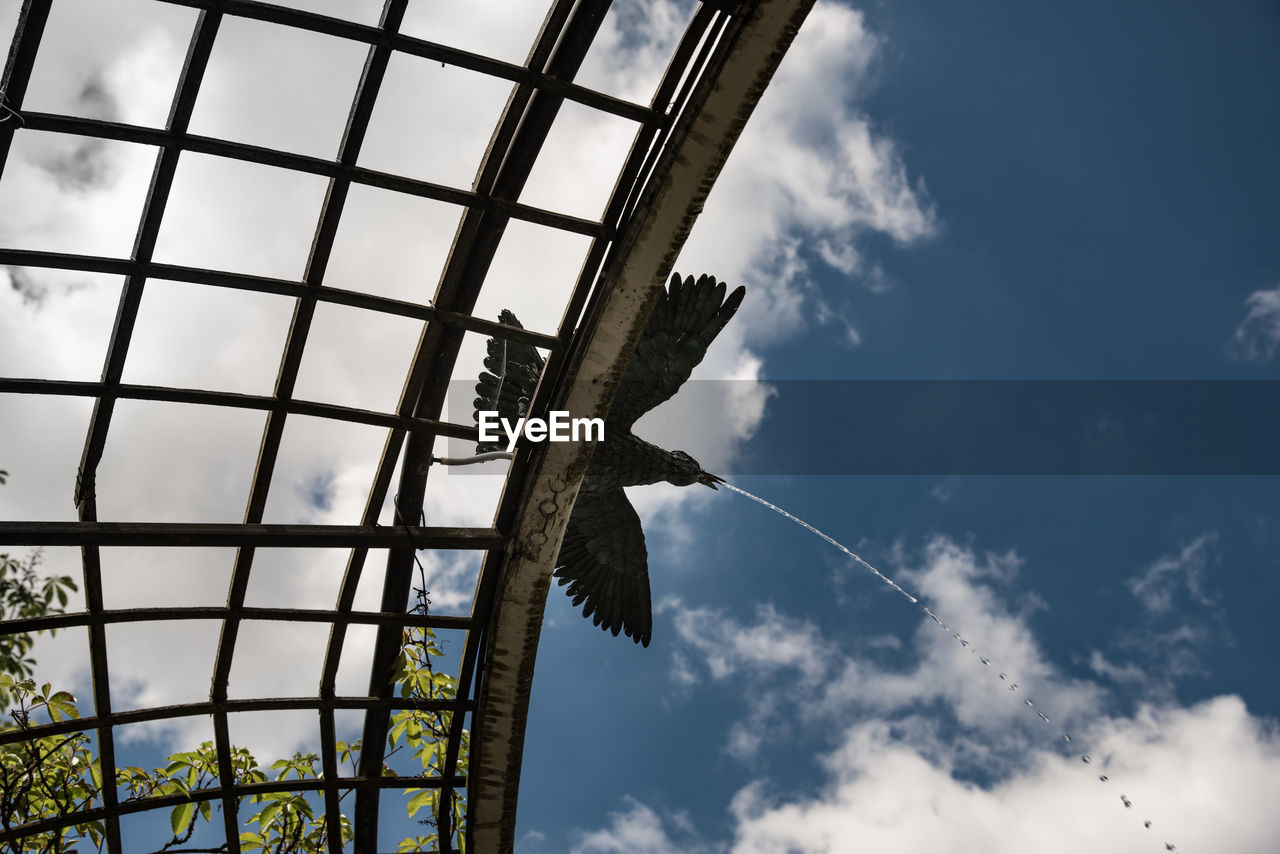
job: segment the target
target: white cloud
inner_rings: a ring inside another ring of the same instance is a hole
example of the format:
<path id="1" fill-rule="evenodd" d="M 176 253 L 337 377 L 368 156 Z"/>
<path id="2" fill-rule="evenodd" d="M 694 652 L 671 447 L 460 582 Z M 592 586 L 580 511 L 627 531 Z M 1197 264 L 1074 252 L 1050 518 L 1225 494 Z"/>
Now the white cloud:
<path id="1" fill-rule="evenodd" d="M 1248 311 L 1228 342 L 1228 352 L 1238 360 L 1262 363 L 1270 362 L 1280 346 L 1280 285 L 1270 290 L 1256 290 L 1244 301 Z"/>
<path id="2" fill-rule="evenodd" d="M 758 606 L 754 623 L 745 624 L 728 617 L 721 611 L 705 608 L 685 608 L 679 600 L 668 600 L 663 610 L 673 610 L 677 637 L 694 652 L 698 654 L 714 679 L 721 680 L 737 674 L 764 675 L 780 669 L 797 670 L 809 683 L 815 683 L 827 670 L 832 651 L 821 641 L 816 625 L 782 615 L 771 605 Z"/>
<path id="3" fill-rule="evenodd" d="M 828 732 L 833 747 L 815 756 L 823 777 L 817 787 L 780 791 L 775 779 L 747 779 L 728 803 L 733 825 L 726 839 L 705 844 L 737 854 L 943 851 L 974 854 L 1158 851 L 1167 843 L 1182 851 L 1270 852 L 1280 838 L 1280 817 L 1268 807 L 1280 794 L 1280 729 L 1275 721 L 1252 715 L 1239 697 L 1227 695 L 1183 706 L 1169 696 L 1121 714 L 1107 687 L 1061 674 L 1034 638 L 1027 623 L 1037 601 L 1011 608 L 1005 600 L 1022 564 L 1014 553 L 981 556 L 942 537 L 926 542 L 918 566 L 896 573 L 982 652 L 970 653 L 927 617 L 921 619 L 900 667 L 880 665 L 883 638 L 845 649 L 814 625 L 762 605 L 751 621 L 738 621 L 718 611 L 668 601 L 680 638 L 681 680 L 693 684 L 687 669 L 700 666 L 710 678 L 741 686 L 748 711 L 728 728 L 725 748 L 740 759 L 755 760 L 765 744 L 794 756 L 801 720 L 805 736 Z M 609 827 L 583 838 L 625 840 L 624 828 L 643 827 L 666 844 L 665 825 L 652 808 L 631 800 L 627 813 L 613 816 Z M 1095 653 L 1092 668 L 1109 681 L 1143 681 L 1135 666 L 1118 667 Z M 975 658 L 988 655 L 1009 674 L 1002 682 Z M 794 639 L 779 650 L 769 646 L 778 631 Z M 1054 725 L 1043 725 L 1034 711 L 1048 710 Z M 1022 686 L 1012 697 L 1006 687 L 1016 678 Z M 1184 556 L 1187 547 L 1155 564 Z M 756 776 L 759 761 L 743 766 Z M 1019 700 L 1034 694 L 1034 708 Z"/>
<path id="4" fill-rule="evenodd" d="M 1216 551 L 1217 533 L 1208 530 L 1174 551 L 1161 557 L 1123 581 L 1142 609 L 1140 615 L 1116 638 L 1108 652 L 1094 651 L 1089 660 L 1091 669 L 1100 676 L 1156 702 L 1172 702 L 1178 680 L 1191 675 L 1207 675 L 1205 651 L 1214 644 L 1231 644 L 1231 634 L 1218 599 L 1205 586 L 1206 569 L 1217 563 Z"/>
<path id="5" fill-rule="evenodd" d="M 1156 614 L 1167 614 L 1173 609 L 1175 596 L 1183 589 L 1195 601 L 1204 605 L 1211 605 L 1212 601 L 1203 590 L 1203 577 L 1209 558 L 1209 548 L 1216 540 L 1215 532 L 1206 532 L 1182 547 L 1177 553 L 1163 556 L 1139 574 L 1126 579 L 1126 585 L 1147 611 Z"/>
<path id="6" fill-rule="evenodd" d="M 811 278 L 809 250 L 822 262 L 874 292 L 888 287 L 883 270 L 867 261 L 858 246 L 867 235 L 880 233 L 905 246 L 931 236 L 937 229 L 936 214 L 921 181 L 912 180 L 893 140 L 876 132 L 870 119 L 858 110 L 857 101 L 870 84 L 871 72 L 882 42 L 866 28 L 862 13 L 835 2 L 814 8 L 763 97 L 715 188 L 679 263 L 690 272 L 710 271 L 748 285 L 743 340 L 762 343 L 784 339 L 807 327 L 807 315 L 825 312 L 834 318 L 842 314 L 828 304 L 845 302 L 819 293 Z"/>
<path id="7" fill-rule="evenodd" d="M 571 854 L 666 854 L 673 851 L 681 851 L 687 854 L 709 854 L 722 848 L 711 846 L 699 838 L 687 816 L 679 812 L 663 817 L 647 806 L 633 799 L 627 798 L 627 811 L 609 814 L 609 827 L 581 834 L 571 849 Z"/>
<path id="8" fill-rule="evenodd" d="M 882 720 L 850 726 L 839 749 L 827 759 L 828 784 L 817 797 L 766 799 L 764 782 L 745 787 L 730 807 L 736 823 L 733 854 L 765 854 L 872 851 L 889 854 L 935 850 L 997 854 L 1156 851 L 1168 843 L 1183 851 L 1226 851 L 1249 854 L 1273 851 L 1280 834 L 1280 820 L 1269 806 L 1280 794 L 1280 744 L 1274 728 L 1250 715 L 1238 697 L 1221 697 L 1184 709 L 1143 709 L 1136 717 L 1104 720 L 1090 733 L 1100 748 L 1093 766 L 1085 771 L 1078 757 L 1039 751 L 1028 752 L 1019 771 L 986 788 L 956 778 L 945 764 L 925 758 L 918 744 L 899 736 Z M 1093 771 L 1106 772 L 1111 782 L 1100 783 Z M 1121 795 L 1134 805 L 1126 810 Z"/>
<path id="9" fill-rule="evenodd" d="M 913 661 L 886 668 L 874 651 L 888 646 L 881 637 L 859 645 L 867 653 L 852 654 L 824 636 L 814 623 L 780 614 L 771 604 L 758 607 L 754 621 L 740 622 L 713 610 L 669 602 L 684 656 L 695 656 L 714 680 L 734 676 L 763 689 L 754 694 L 751 714 L 737 726 L 729 752 L 747 758 L 767 730 L 788 724 L 774 705 L 764 688 L 783 683 L 810 719 L 828 724 L 853 714 L 903 717 L 940 702 L 959 726 L 979 740 L 999 735 L 1000 751 L 982 749 L 982 762 L 1008 761 L 1015 752 L 1045 735 L 1045 724 L 1034 712 L 1046 709 L 1060 734 L 1067 722 L 1088 719 L 1106 695 L 1097 685 L 1066 677 L 1049 661 L 1026 621 L 1039 604 L 1035 597 L 1023 597 L 1021 608 L 1012 611 L 999 593 L 1016 577 L 1021 562 L 1014 553 L 978 555 L 946 538 L 936 537 L 924 544 L 921 567 L 893 573 L 947 624 L 947 630 L 923 614 L 913 637 Z M 868 585 L 881 585 L 854 565 L 844 569 Z M 960 745 L 965 752 L 973 748 L 973 741 Z M 963 646 L 953 635 L 959 634 L 969 643 Z M 756 733 L 754 742 L 743 733 Z"/>

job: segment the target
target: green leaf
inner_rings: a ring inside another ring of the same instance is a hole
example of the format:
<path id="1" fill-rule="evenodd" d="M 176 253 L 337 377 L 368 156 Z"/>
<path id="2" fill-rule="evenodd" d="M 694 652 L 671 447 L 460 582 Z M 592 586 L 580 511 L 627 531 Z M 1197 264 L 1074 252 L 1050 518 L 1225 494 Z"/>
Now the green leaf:
<path id="1" fill-rule="evenodd" d="M 193 816 L 196 806 L 194 802 L 180 804 L 171 811 L 170 821 L 172 830 L 175 837 L 180 837 L 185 831 Z"/>
<path id="2" fill-rule="evenodd" d="M 408 816 L 411 817 L 420 809 L 426 806 L 434 804 L 436 791 L 431 789 L 421 791 L 409 800 L 407 807 Z M 408 789 L 405 794 L 415 791 L 414 789 Z"/>

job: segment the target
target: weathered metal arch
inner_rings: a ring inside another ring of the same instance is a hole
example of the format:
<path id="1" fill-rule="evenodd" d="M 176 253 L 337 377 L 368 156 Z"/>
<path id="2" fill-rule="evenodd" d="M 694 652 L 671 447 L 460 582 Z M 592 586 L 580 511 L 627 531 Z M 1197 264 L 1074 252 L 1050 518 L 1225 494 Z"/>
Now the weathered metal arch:
<path id="1" fill-rule="evenodd" d="M 583 416 L 606 416 L 619 382 L 657 296 L 733 146 L 812 5 L 813 0 L 766 0 L 738 7 L 740 14 L 721 38 L 710 65 L 678 123 L 603 274 L 598 296 L 552 392 L 538 394 L 552 408 Z M 488 554 L 480 584 L 497 582 L 490 621 L 484 629 L 484 677 L 479 687 L 471 762 L 469 840 L 474 852 L 507 852 L 513 849 L 519 779 L 529 699 L 545 604 L 560 543 L 590 456 L 590 450 L 573 443 L 543 443 L 532 453 L 523 476 L 511 479 L 502 504 L 511 516 L 510 541 L 504 554 Z"/>

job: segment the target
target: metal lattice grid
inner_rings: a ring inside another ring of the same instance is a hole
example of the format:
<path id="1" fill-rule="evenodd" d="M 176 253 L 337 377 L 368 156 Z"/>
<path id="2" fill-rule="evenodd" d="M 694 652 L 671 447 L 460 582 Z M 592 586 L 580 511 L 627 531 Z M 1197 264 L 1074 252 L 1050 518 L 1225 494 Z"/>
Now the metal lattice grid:
<path id="1" fill-rule="evenodd" d="M 0 127 L 0 178 L 14 145 L 44 133 L 154 148 L 156 160 L 128 256 L 0 247 L 0 265 L 123 277 L 100 380 L 0 378 L 0 395 L 75 397 L 93 402 L 74 488 L 76 521 L 0 522 L 0 544 L 80 548 L 85 606 L 82 612 L 9 622 L 4 633 L 85 627 L 94 703 L 91 717 L 0 734 L 3 743 L 83 730 L 94 734 L 106 781 L 116 778 L 118 731 L 131 724 L 211 715 L 221 785 L 190 793 L 190 799 L 220 803 L 228 851 L 239 851 L 239 798 L 274 791 L 317 791 L 324 800 L 330 851 L 342 851 L 338 798 L 354 790 L 355 851 L 375 851 L 381 789 L 438 788 L 440 850 L 451 851 L 451 793 L 465 789 L 471 850 L 511 849 L 521 744 L 547 579 L 590 450 L 563 446 L 523 446 L 512 465 L 490 527 L 433 527 L 421 523 L 436 438 L 476 439 L 468 418 L 445 420 L 441 413 L 465 336 L 498 335 L 545 350 L 549 361 L 531 411 L 604 412 L 645 316 L 722 164 L 810 4 L 806 2 L 705 2 L 693 10 L 648 107 L 573 83 L 611 5 L 605 0 L 554 1 L 523 65 L 401 33 L 410 0 L 386 0 L 375 26 L 252 0 L 153 0 L 197 11 L 164 127 L 28 109 L 24 104 L 51 13 L 60 0 L 24 0 L 1 86 L 8 118 Z M 336 156 L 327 158 L 191 132 L 192 118 L 221 31 L 244 21 L 336 38 L 365 52 Z M 110 521 L 99 513 L 99 472 L 121 401 L 255 413 L 264 420 L 241 522 Z M 321 180 L 325 191 L 302 275 L 296 278 L 159 261 L 156 252 L 181 162 L 197 156 Z M 179 283 L 209 293 L 273 295 L 293 302 L 287 335 L 270 394 L 125 382 L 125 368 L 147 282 Z M 469 189 L 368 167 L 361 156 L 389 67 L 407 56 L 499 80 L 511 88 Z M 371 189 L 458 206 L 460 217 L 432 298 L 404 299 L 324 284 L 343 218 L 356 194 Z M 287 425 L 300 419 L 377 428 L 385 435 L 358 525 L 264 524 Z M 416 323 L 421 330 L 409 364 L 383 368 L 404 378 L 395 407 L 381 410 L 312 399 L 299 393 L 300 366 L 318 313 L 328 306 Z M 215 620 L 219 628 L 207 701 L 117 710 L 112 706 L 108 628 Z M 474 315 L 507 228 L 520 222 L 587 239 L 587 248 L 553 332 L 511 329 Z M 598 220 L 520 202 L 521 195 L 564 105 L 635 123 L 636 133 Z M 106 607 L 103 550 L 122 548 L 233 549 L 225 606 Z M 315 780 L 242 784 L 233 779 L 231 716 L 241 712 L 310 710 L 318 714 L 323 777 Z M 250 627 L 262 621 L 328 627 L 320 679 L 314 696 L 241 699 L 228 694 L 234 664 L 255 650 L 243 642 Z M 347 556 L 332 608 L 260 607 L 247 603 L 253 569 L 264 564 L 262 549 L 334 550 Z M 392 696 L 393 670 L 405 626 L 463 633 L 456 700 L 410 701 Z M 444 772 L 434 778 L 381 776 L 390 713 L 407 707 L 452 712 Z M 418 550 L 460 550 L 484 554 L 469 613 L 421 616 L 406 612 Z M 108 851 L 122 851 L 121 817 L 182 803 L 177 794 L 123 803 L 108 785 L 101 805 L 77 814 L 0 830 L 0 842 L 90 820 L 104 821 Z M 352 626 L 376 632 L 365 695 L 339 694 L 337 673 Z M 356 776 L 342 776 L 335 757 L 337 712 L 362 712 L 364 750 Z M 387 551 L 379 610 L 356 610 L 356 591 L 376 549 Z M 461 735 L 471 727 L 471 777 L 455 773 Z"/>

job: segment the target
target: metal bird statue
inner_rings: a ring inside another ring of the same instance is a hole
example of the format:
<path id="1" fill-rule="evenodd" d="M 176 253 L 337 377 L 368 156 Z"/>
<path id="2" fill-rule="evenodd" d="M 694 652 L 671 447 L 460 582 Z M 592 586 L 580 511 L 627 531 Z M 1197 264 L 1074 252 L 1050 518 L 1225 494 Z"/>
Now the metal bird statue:
<path id="1" fill-rule="evenodd" d="M 605 424 L 603 441 L 597 443 L 567 526 L 556 564 L 555 577 L 587 618 L 616 637 L 621 632 L 647 648 L 652 634 L 652 613 L 646 549 L 640 521 L 622 488 L 664 481 L 682 486 L 700 483 L 712 488 L 723 479 L 704 471 L 692 457 L 682 451 L 666 451 L 632 434 L 632 426 L 639 417 L 674 395 L 701 361 L 709 345 L 738 309 L 746 290 L 740 286 L 726 297 L 726 285 L 709 276 L 683 279 L 674 274 L 667 290 L 661 292 L 618 389 Z M 475 404 L 477 412 L 493 411 L 512 422 L 526 414 L 545 362 L 532 346 L 495 338 L 489 340 L 484 373 L 480 374 Z M 513 313 L 504 309 L 500 314 L 501 323 L 522 328 Z M 497 446 L 480 444 L 478 452 L 498 450 Z"/>

